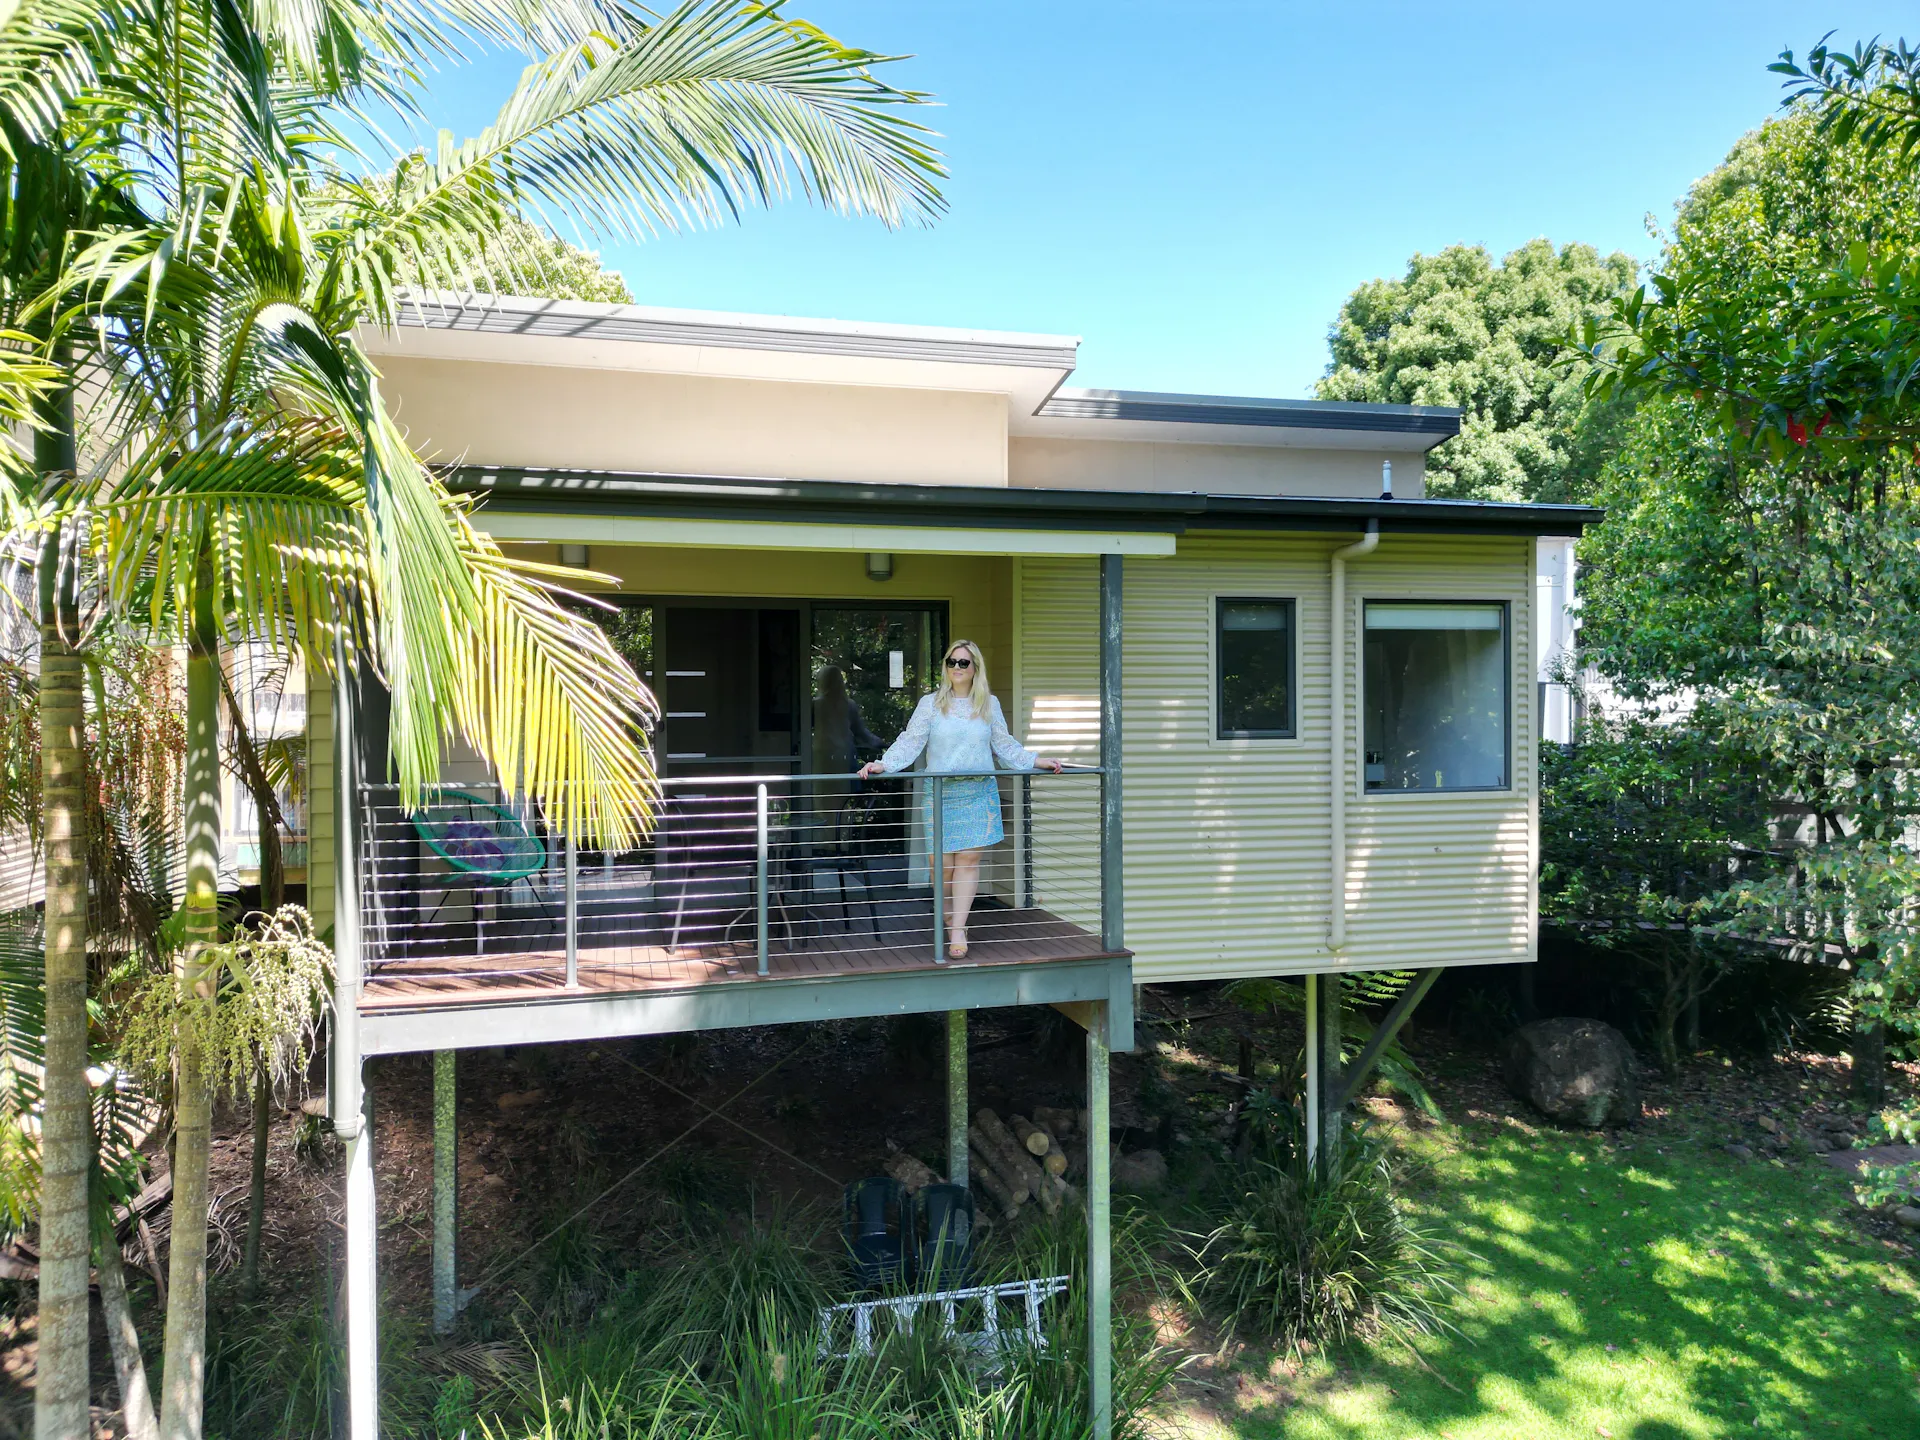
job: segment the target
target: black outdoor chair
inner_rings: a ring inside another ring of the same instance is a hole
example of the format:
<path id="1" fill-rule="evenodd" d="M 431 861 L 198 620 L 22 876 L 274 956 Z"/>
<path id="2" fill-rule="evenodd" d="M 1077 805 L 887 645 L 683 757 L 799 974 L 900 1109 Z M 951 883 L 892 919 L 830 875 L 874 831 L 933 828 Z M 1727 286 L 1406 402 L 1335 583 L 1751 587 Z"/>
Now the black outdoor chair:
<path id="1" fill-rule="evenodd" d="M 843 1198 L 843 1234 L 854 1284 L 865 1289 L 884 1288 L 904 1282 L 909 1272 L 909 1215 L 903 1187 L 890 1177 L 881 1176 L 855 1181 L 847 1186 Z"/>
<path id="2" fill-rule="evenodd" d="M 922 1289 L 936 1290 L 960 1288 L 968 1283 L 973 1271 L 974 1200 L 968 1187 L 948 1184 L 931 1184 L 921 1189 L 913 1199 L 911 1221 L 916 1276 Z"/>
<path id="3" fill-rule="evenodd" d="M 869 930 L 877 941 L 880 929 L 869 869 L 883 796 L 877 791 L 866 788 L 847 797 L 831 819 L 816 826 L 813 836 L 794 849 L 787 866 L 797 885 L 803 922 L 799 929 L 798 945 L 804 949 L 810 928 L 825 926 L 815 911 L 820 904 L 819 876 L 833 875 L 833 888 L 826 893 L 836 894 L 841 924 L 850 932 L 854 927 L 854 910 L 848 894 L 848 877 L 855 875 Z"/>
<path id="4" fill-rule="evenodd" d="M 675 791 L 656 822 L 657 890 L 663 902 L 669 893 L 674 897 L 667 946 L 674 951 L 728 943 L 739 919 L 753 911 L 756 858 L 756 796 L 745 787 L 716 787 L 711 792 Z"/>

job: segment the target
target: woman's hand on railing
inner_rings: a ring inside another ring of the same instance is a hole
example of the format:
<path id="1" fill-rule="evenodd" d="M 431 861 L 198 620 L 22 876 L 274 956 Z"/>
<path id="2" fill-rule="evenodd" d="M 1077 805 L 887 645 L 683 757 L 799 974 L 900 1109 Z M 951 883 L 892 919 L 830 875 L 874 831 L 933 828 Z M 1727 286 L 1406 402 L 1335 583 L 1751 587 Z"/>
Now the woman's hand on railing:
<path id="1" fill-rule="evenodd" d="M 1036 757 L 1034 764 L 1035 769 L 1046 769 L 1057 775 L 1064 772 L 1065 764 L 1063 760 L 1056 758 Z"/>
<path id="2" fill-rule="evenodd" d="M 880 774 L 886 773 L 885 768 L 881 761 L 877 760 L 864 764 L 856 773 L 856 778 L 865 779 Z"/>

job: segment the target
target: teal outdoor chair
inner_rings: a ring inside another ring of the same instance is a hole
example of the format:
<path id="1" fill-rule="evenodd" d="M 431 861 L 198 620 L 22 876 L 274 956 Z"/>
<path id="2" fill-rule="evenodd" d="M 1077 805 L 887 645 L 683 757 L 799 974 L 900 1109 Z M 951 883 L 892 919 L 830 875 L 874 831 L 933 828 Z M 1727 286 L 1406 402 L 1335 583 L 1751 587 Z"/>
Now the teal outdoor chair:
<path id="1" fill-rule="evenodd" d="M 489 891 L 497 894 L 546 868 L 547 846 L 512 810 L 464 790 L 446 788 L 433 791 L 425 806 L 408 817 L 419 839 L 451 869 L 436 917 L 452 891 L 467 889 L 473 899 L 477 953 L 485 954 L 482 896 Z M 544 916 L 551 918 L 536 886 L 533 894 Z"/>

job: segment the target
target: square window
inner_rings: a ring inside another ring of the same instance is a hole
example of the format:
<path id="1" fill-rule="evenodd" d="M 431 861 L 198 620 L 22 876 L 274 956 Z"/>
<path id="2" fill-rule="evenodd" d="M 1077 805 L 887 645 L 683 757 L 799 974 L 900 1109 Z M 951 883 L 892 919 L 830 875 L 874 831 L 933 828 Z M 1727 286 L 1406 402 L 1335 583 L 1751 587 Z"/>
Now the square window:
<path id="1" fill-rule="evenodd" d="M 1217 738 L 1292 738 L 1295 733 L 1293 695 L 1294 601 L 1286 599 L 1222 598 L 1216 600 Z"/>
<path id="2" fill-rule="evenodd" d="M 1364 785 L 1367 790 L 1414 791 L 1504 788 L 1508 783 L 1509 731 L 1507 606 L 1499 602 L 1367 602 L 1364 627 Z"/>

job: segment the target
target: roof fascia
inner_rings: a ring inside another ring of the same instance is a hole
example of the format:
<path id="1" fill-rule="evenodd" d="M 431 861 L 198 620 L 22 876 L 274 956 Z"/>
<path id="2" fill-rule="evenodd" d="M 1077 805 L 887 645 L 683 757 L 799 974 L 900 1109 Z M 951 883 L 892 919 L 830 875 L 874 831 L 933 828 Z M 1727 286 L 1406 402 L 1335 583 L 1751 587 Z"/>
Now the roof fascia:
<path id="1" fill-rule="evenodd" d="M 1134 492 L 860 483 L 627 474 L 502 467 L 458 467 L 448 475 L 455 490 L 487 496 L 489 505 L 514 510 L 583 509 L 602 514 L 736 520 L 746 515 L 839 524 L 956 525 L 1027 530 L 1053 528 L 1160 533 L 1278 531 L 1351 532 L 1377 521 L 1383 533 L 1576 535 L 1605 516 L 1592 507 L 1439 500 L 1398 500 L 1204 495 L 1186 492 Z"/>

